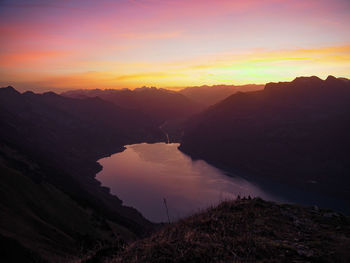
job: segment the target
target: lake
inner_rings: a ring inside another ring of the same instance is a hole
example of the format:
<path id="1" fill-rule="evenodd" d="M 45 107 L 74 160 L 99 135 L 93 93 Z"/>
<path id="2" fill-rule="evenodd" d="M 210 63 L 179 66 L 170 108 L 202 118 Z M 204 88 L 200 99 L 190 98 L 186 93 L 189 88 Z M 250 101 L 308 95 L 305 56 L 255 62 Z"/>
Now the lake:
<path id="1" fill-rule="evenodd" d="M 202 160 L 193 160 L 178 150 L 179 143 L 156 143 L 152 144 L 142 143 L 141 144 L 127 145 L 124 151 L 102 159 L 98 161 L 103 167 L 102 171 L 97 174 L 97 180 L 111 189 L 111 193 L 123 200 L 124 205 L 134 207 L 148 219 L 154 222 L 168 222 L 164 199 L 166 199 L 170 220 L 174 221 L 182 217 L 190 215 L 226 199 L 231 199 L 239 196 L 258 196 L 267 200 L 283 201 L 281 199 L 266 192 L 253 183 L 238 176 L 228 176 L 221 170 L 216 168 Z"/>

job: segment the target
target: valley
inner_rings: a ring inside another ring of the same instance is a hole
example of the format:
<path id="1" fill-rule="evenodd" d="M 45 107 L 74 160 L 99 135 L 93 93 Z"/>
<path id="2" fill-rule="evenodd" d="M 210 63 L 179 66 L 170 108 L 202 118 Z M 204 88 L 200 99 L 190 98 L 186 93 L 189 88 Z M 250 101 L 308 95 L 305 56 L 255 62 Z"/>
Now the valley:
<path id="1" fill-rule="evenodd" d="M 77 91 L 59 95 L 52 92 L 40 94 L 30 92 L 20 93 L 11 87 L 0 88 L 1 139 L 0 156 L 2 188 L 1 193 L 1 213 L 0 232 L 4 245 L 16 241 L 10 248 L 18 250 L 18 257 L 25 256 L 29 251 L 34 262 L 45 261 L 61 262 L 66 257 L 72 261 L 84 258 L 81 253 L 101 253 L 92 250 L 97 244 L 118 251 L 134 241 L 162 229 L 169 218 L 173 224 L 200 210 L 218 205 L 222 201 L 250 197 L 259 197 L 267 200 L 330 208 L 348 214 L 349 192 L 347 155 L 349 143 L 346 135 L 349 130 L 349 81 L 330 77 L 324 80 L 314 77 L 298 78 L 291 82 L 267 84 L 263 90 L 234 93 L 215 105 L 202 109 L 195 102 L 176 93 L 154 88 L 143 88 L 135 92 L 125 91 L 130 97 L 121 104 L 109 94 L 124 94 L 117 91 L 94 91 L 88 97 Z M 146 99 L 144 104 L 134 104 L 136 99 L 143 97 L 138 93 L 145 93 L 153 99 Z M 179 98 L 187 105 L 175 111 Z M 126 105 L 140 105 L 133 108 Z"/>

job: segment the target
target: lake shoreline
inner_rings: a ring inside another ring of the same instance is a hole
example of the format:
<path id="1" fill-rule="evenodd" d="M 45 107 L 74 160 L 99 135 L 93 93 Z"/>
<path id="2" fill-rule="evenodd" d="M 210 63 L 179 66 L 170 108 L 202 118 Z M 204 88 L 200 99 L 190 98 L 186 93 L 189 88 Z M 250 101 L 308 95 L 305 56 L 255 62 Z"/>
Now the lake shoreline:
<path id="1" fill-rule="evenodd" d="M 321 192 L 318 188 L 312 189 L 306 189 L 308 188 L 315 187 L 315 183 L 310 182 L 301 187 L 297 185 L 293 185 L 286 183 L 262 176 L 237 169 L 232 168 L 198 157 L 192 155 L 184 150 L 180 144 L 179 149 L 180 151 L 189 156 L 194 160 L 203 160 L 217 168 L 222 170 L 227 176 L 231 177 L 238 176 L 243 178 L 251 182 L 256 184 L 269 192 L 275 194 L 285 200 L 285 202 L 293 204 L 300 204 L 306 206 L 312 206 L 316 205 L 324 208 L 328 208 L 349 215 L 350 213 L 350 209 L 348 203 L 344 200 L 340 200 L 340 199 Z M 310 199 L 315 201 L 314 203 L 310 202 Z M 304 198 L 309 199 L 305 200 Z"/>
<path id="2" fill-rule="evenodd" d="M 168 144 L 164 142 L 152 143 L 143 142 L 138 144 L 123 145 L 127 149 L 97 161 L 104 168 L 96 176 L 96 180 L 101 181 L 101 186 L 109 189 L 111 195 L 115 195 L 122 200 L 124 205 L 135 208 L 148 219 L 154 222 L 165 222 L 163 198 L 166 198 L 170 205 L 170 209 L 174 218 L 181 218 L 192 214 L 200 209 L 204 209 L 226 199 L 234 199 L 238 196 L 259 196 L 265 199 L 279 201 L 283 201 L 261 189 L 258 185 L 239 176 L 235 177 L 229 176 L 222 170 L 202 160 L 193 161 L 191 157 L 178 150 L 179 143 L 172 143 Z"/>

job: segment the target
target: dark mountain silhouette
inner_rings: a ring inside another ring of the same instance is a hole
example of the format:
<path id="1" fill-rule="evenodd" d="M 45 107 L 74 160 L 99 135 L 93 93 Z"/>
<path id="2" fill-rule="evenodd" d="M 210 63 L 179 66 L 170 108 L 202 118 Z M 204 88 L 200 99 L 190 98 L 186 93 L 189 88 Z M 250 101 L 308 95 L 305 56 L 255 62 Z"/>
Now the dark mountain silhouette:
<path id="1" fill-rule="evenodd" d="M 192 119 L 184 134 L 180 149 L 195 158 L 201 158 L 229 170 L 261 178 L 267 178 L 285 184 L 293 185 L 307 190 L 320 192 L 350 202 L 350 164 L 349 160 L 350 152 L 350 81 L 329 76 L 326 80 L 322 80 L 317 77 L 303 77 L 297 78 L 291 82 L 267 83 L 264 90 L 244 93 L 239 92 L 210 108 Z"/>
<path id="2" fill-rule="evenodd" d="M 63 96 L 77 98 L 98 97 L 114 103 L 119 106 L 125 108 L 138 110 L 151 117 L 159 124 L 161 124 L 166 121 L 181 118 L 188 117 L 193 114 L 199 112 L 203 107 L 189 99 L 183 95 L 173 91 L 162 89 L 142 87 L 134 90 L 125 89 L 119 90 L 102 90 L 98 89 L 92 90 L 74 90 L 62 93 Z"/>
<path id="3" fill-rule="evenodd" d="M 194 101 L 207 107 L 217 103 L 231 95 L 239 91 L 246 92 L 251 91 L 255 91 L 264 88 L 264 85 L 248 84 L 250 85 L 243 85 L 239 86 L 233 85 L 222 85 L 206 86 L 208 85 L 200 86 L 188 87 L 180 90 L 179 93 L 184 95 L 190 99 Z"/>
<path id="4" fill-rule="evenodd" d="M 45 258 L 50 258 L 50 262 L 54 261 L 51 257 L 63 258 L 68 255 L 76 255 L 80 249 L 101 242 L 116 242 L 116 240 L 127 240 L 139 236 L 153 228 L 153 224 L 148 221 L 135 209 L 123 206 L 121 200 L 109 194 L 108 189 L 101 186 L 94 176 L 101 169 L 96 160 L 112 153 L 123 150 L 123 145 L 131 143 L 161 141 L 164 137 L 156 123 L 142 113 L 132 110 L 123 109 L 110 102 L 98 98 L 74 99 L 61 96 L 54 93 L 35 94 L 31 92 L 21 94 L 11 87 L 0 88 L 0 174 L 1 180 L 0 203 L 0 235 L 14 239 L 23 246 L 37 252 Z"/>
<path id="5" fill-rule="evenodd" d="M 315 77 L 300 77 L 291 82 L 267 83 L 264 90 L 234 94 L 185 121 L 187 117 L 199 111 L 200 106 L 184 96 L 175 92 L 145 88 L 132 91 L 101 90 L 71 92 L 62 96 L 51 92 L 40 94 L 30 92 L 20 93 L 11 87 L 0 89 L 0 244 L 5 253 L 0 252 L 0 262 L 26 261 L 31 262 L 80 262 L 86 258 L 90 262 L 136 262 L 140 259 L 179 262 L 211 260 L 243 260 L 249 257 L 253 260 L 285 259 L 327 261 L 347 259 L 348 229 L 348 218 L 330 211 L 267 203 L 259 199 L 223 203 L 218 207 L 168 226 L 146 239 L 138 239 L 160 227 L 149 222 L 137 210 L 125 206 L 94 178 L 101 168 L 96 160 L 122 150 L 125 144 L 165 141 L 162 129 L 170 129 L 180 139 L 184 123 L 185 127 L 180 149 L 195 158 L 201 158 L 228 170 L 289 185 L 335 197 L 349 203 L 350 141 L 350 80 L 329 76 L 325 81 Z M 275 231 L 275 225 L 280 225 L 283 229 Z M 140 103 L 140 107 L 132 107 L 132 103 Z M 327 237 L 327 241 L 316 242 Z M 232 229 L 232 222 L 238 223 Z M 126 244 L 137 239 L 136 243 Z"/>

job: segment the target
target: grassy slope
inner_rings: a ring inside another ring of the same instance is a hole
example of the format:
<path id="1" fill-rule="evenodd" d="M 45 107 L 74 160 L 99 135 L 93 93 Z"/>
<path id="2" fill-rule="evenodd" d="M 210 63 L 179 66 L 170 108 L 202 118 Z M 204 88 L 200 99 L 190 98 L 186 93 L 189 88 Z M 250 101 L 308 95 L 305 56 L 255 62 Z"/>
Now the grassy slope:
<path id="1" fill-rule="evenodd" d="M 149 238 L 138 241 L 130 245 L 113 257 L 108 258 L 103 262 L 350 262 L 350 222 L 349 218 L 333 212 L 316 208 L 307 208 L 294 205 L 283 205 L 256 199 L 250 200 L 249 199 L 224 202 L 218 206 L 170 225 Z M 102 262 L 97 259 L 93 262 Z"/>
<path id="2" fill-rule="evenodd" d="M 102 240 L 111 241 L 119 234 L 124 237 L 129 236 L 133 239 L 133 234 L 124 228 L 111 223 L 104 220 L 96 214 L 80 206 L 67 195 L 50 184 L 43 182 L 37 183 L 26 176 L 20 171 L 9 168 L 4 160 L 0 159 L 0 178 L 1 182 L 0 187 L 0 234 L 6 237 L 15 238 L 24 246 L 38 253 L 52 262 L 56 260 L 62 260 L 65 258 L 73 258 L 78 255 L 80 249 L 88 248 L 89 246 Z"/>

